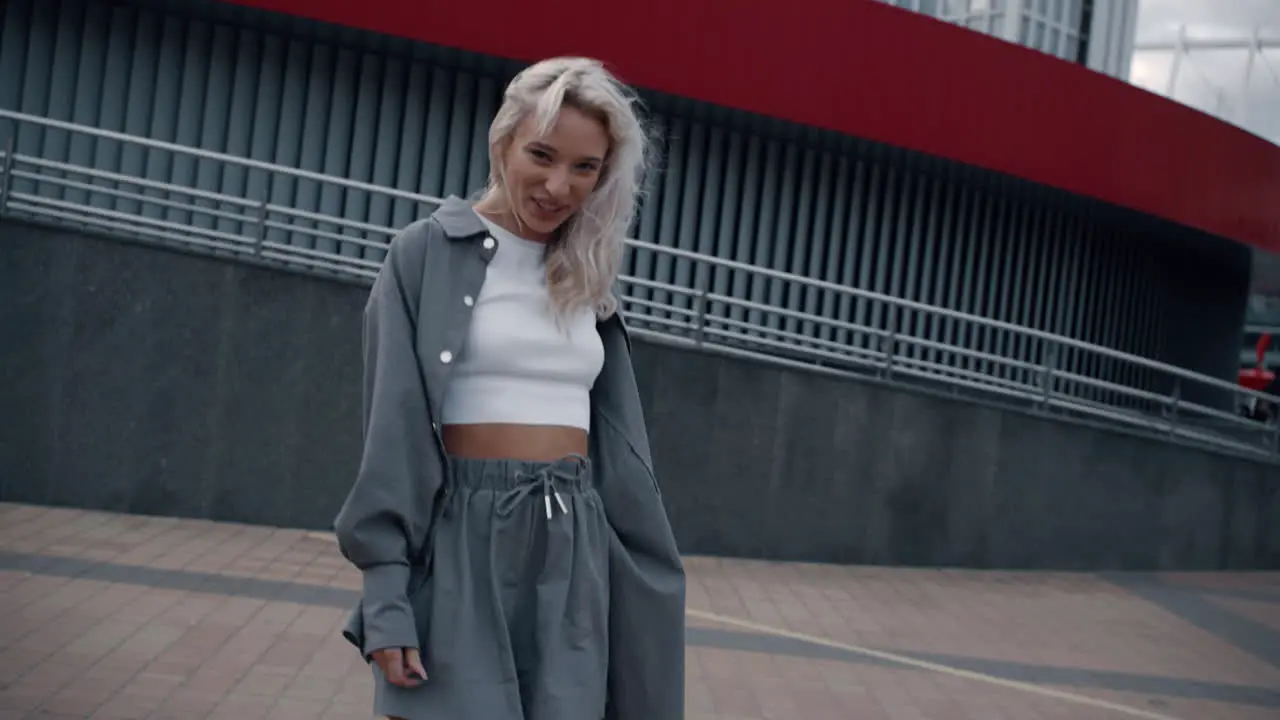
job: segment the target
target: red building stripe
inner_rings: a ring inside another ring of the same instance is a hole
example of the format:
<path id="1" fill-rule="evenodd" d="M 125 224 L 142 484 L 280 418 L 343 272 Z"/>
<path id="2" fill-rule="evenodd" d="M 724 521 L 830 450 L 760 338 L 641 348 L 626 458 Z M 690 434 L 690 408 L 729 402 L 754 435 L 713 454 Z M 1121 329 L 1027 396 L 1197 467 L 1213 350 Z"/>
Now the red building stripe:
<path id="1" fill-rule="evenodd" d="M 1280 147 L 1216 119 L 1133 86 L 1043 54 L 871 0 L 793 0 L 784 4 L 735 0 L 648 0 L 641 2 L 490 0 L 483 2 L 415 0 L 229 0 L 239 4 L 526 62 L 562 53 L 598 56 L 634 85 L 904 147 L 1015 176 L 1148 213 L 1258 247 L 1280 252 Z"/>

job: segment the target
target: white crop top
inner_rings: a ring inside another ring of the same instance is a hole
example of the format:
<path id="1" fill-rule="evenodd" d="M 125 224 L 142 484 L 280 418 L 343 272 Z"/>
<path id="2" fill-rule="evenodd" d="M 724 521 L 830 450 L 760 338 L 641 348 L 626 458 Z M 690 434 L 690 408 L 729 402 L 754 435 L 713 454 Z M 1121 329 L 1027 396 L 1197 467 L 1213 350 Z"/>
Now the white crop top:
<path id="1" fill-rule="evenodd" d="M 502 423 L 567 426 L 590 429 L 589 393 L 603 365 L 604 351 L 593 311 L 587 307 L 575 313 L 558 327 L 551 306 L 545 278 L 544 245 L 521 238 L 480 216 L 498 246 L 486 270 L 486 278 L 474 303 L 468 334 L 455 362 L 452 378 L 441 409 L 442 423 L 451 424 Z"/>

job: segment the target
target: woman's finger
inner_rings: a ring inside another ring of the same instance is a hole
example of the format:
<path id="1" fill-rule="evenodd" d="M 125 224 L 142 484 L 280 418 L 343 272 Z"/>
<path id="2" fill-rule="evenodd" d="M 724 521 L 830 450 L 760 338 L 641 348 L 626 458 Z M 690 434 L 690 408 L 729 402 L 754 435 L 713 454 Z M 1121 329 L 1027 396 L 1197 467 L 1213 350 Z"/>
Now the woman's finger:
<path id="1" fill-rule="evenodd" d="M 427 676 L 424 668 L 421 662 L 419 649 L 413 648 L 406 648 L 404 655 L 404 663 L 410 678 L 415 678 L 419 680 L 426 680 Z"/>
<path id="2" fill-rule="evenodd" d="M 414 687 L 412 683 L 405 677 L 403 653 L 399 648 L 388 648 L 379 651 L 378 658 L 379 665 L 387 679 L 391 684 L 402 687 Z"/>

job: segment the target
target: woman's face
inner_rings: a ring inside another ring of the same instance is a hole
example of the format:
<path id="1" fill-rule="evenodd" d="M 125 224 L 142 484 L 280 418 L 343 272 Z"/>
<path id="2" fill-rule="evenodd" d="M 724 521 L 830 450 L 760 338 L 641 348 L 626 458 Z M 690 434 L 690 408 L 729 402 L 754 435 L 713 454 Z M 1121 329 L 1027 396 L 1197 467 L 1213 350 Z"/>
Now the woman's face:
<path id="1" fill-rule="evenodd" d="M 532 116 L 526 117 L 517 128 L 505 152 L 505 182 L 516 212 L 524 226 L 521 231 L 528 239 L 545 242 L 550 240 L 557 228 L 581 208 L 596 186 L 609 148 L 609 138 L 604 124 L 596 118 L 575 108 L 564 106 L 546 136 L 538 137 Z"/>

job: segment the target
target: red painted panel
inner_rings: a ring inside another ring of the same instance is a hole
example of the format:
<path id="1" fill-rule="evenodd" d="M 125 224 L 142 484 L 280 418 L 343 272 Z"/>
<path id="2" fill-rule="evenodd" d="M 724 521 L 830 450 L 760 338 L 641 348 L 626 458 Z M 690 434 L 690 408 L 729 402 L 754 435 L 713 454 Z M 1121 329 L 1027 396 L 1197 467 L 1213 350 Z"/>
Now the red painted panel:
<path id="1" fill-rule="evenodd" d="M 1160 216 L 1235 240 L 1280 252 L 1280 148 L 1230 125 L 1130 85 L 1039 53 L 870 0 L 793 0 L 784 4 L 735 0 L 647 0 L 640 2 L 489 0 L 478 2 L 443 0 L 229 0 L 236 3 L 523 61 L 561 54 L 580 54 L 602 58 L 631 84 L 896 145 L 1006 173 Z"/>

